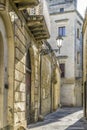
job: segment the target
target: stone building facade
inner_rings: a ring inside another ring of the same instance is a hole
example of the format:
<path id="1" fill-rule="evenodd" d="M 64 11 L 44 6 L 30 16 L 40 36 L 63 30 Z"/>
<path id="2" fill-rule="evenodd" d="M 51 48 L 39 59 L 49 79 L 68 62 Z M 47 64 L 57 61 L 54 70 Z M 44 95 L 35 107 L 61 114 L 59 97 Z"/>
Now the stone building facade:
<path id="1" fill-rule="evenodd" d="M 38 121 L 38 119 L 39 115 L 43 115 L 43 116 L 57 109 L 60 102 L 59 94 L 60 86 L 60 73 L 59 64 L 56 57 L 54 53 L 53 53 L 46 55 L 42 53 L 41 54 L 41 50 L 46 49 L 51 49 L 46 45 L 46 41 L 50 36 L 50 24 L 47 24 L 46 19 L 47 21 L 47 16 L 45 16 L 47 12 L 47 7 L 45 1 L 41 0 L 42 1 L 36 0 L 32 0 L 32 2 L 28 0 L 24 1 L 25 0 L 18 1 L 20 0 L 0 0 L 0 55 L 0 130 L 17 130 L 26 129 L 27 125 L 30 123 Z M 49 18 L 48 16 L 48 20 L 49 22 Z"/>
<path id="2" fill-rule="evenodd" d="M 87 119 L 87 11 L 86 9 L 85 17 L 83 25 L 83 98 L 84 96 L 83 101 L 84 115 Z"/>
<path id="3" fill-rule="evenodd" d="M 50 15 L 52 32 L 51 33 L 51 38 L 50 42 L 53 48 L 57 48 L 56 44 L 56 38 L 58 35 L 62 36 L 63 40 L 63 44 L 60 51 L 61 51 L 59 55 L 57 52 L 56 56 L 57 55 L 59 60 L 61 71 L 62 71 L 61 76 L 62 80 L 61 85 L 61 96 L 60 101 L 61 99 L 61 104 L 65 106 L 81 106 L 82 104 L 82 29 L 83 19 L 82 17 L 77 10 L 77 0 L 47 0 L 48 2 Z"/>

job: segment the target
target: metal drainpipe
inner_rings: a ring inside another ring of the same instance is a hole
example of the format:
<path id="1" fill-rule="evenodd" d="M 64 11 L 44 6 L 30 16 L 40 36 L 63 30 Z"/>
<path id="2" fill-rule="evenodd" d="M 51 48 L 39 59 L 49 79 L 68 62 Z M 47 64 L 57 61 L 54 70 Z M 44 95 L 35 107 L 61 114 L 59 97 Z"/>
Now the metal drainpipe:
<path id="1" fill-rule="evenodd" d="M 83 76 L 83 61 L 84 63 L 83 59 L 84 61 L 83 50 L 83 42 L 84 44 L 83 37 L 83 32 L 81 33 L 82 35 L 81 34 L 82 38 L 82 107 L 84 102 L 84 96 L 83 98 L 84 94 L 84 83 L 83 80 L 84 82 L 83 78 L 84 74 Z"/>
<path id="2" fill-rule="evenodd" d="M 52 77 L 53 72 L 53 68 L 52 63 L 53 59 L 52 61 L 52 52 L 51 55 L 51 91 L 50 95 L 51 99 L 51 106 L 50 110 L 52 113 L 53 109 L 53 89 L 52 86 L 53 88 L 52 79 L 53 75 Z"/>
<path id="3" fill-rule="evenodd" d="M 40 104 L 39 113 L 41 116 L 41 97 L 42 99 L 41 94 L 41 72 L 42 68 L 41 70 L 42 66 L 42 55 L 40 53 Z"/>
<path id="4" fill-rule="evenodd" d="M 84 92 L 83 90 L 84 94 L 83 97 L 84 103 L 83 104 L 84 116 L 86 119 L 86 81 L 85 81 L 83 86 L 84 88 Z"/>

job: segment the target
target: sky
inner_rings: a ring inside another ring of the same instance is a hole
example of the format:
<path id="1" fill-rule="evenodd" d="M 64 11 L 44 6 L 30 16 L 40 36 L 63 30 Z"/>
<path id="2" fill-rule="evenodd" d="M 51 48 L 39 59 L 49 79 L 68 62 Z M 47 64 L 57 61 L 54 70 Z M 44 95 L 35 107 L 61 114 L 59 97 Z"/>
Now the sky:
<path id="1" fill-rule="evenodd" d="M 87 6 L 87 0 L 76 0 L 78 1 L 77 6 L 77 8 L 81 15 L 84 17 L 86 8 Z"/>

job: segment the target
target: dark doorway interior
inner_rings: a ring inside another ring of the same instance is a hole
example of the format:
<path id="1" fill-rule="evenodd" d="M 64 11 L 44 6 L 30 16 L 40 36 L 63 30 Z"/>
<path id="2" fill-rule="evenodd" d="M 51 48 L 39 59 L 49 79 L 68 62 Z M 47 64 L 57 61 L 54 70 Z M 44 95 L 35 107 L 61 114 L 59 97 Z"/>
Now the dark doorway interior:
<path id="1" fill-rule="evenodd" d="M 31 67 L 30 54 L 28 49 L 26 57 L 26 112 L 27 124 L 30 124 L 31 122 L 31 117 L 32 119 L 31 114 Z"/>

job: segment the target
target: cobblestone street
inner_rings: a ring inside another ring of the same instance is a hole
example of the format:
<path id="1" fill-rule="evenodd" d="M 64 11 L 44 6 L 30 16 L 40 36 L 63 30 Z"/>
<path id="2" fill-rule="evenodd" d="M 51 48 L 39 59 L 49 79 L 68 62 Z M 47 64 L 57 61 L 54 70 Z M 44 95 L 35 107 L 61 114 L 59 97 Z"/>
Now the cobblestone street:
<path id="1" fill-rule="evenodd" d="M 82 108 L 60 108 L 62 109 L 58 109 L 57 111 L 46 116 L 43 122 L 39 122 L 35 124 L 29 125 L 27 130 L 87 130 L 87 124 L 83 118 L 83 112 Z"/>

